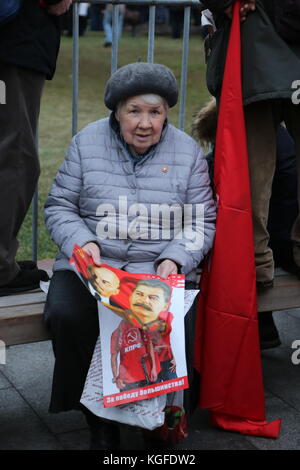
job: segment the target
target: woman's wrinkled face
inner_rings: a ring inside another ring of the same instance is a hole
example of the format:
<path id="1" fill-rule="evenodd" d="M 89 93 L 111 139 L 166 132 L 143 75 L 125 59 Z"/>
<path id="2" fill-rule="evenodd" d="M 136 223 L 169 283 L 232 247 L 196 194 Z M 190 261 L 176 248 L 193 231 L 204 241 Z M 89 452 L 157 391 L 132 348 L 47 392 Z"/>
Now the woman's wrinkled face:
<path id="1" fill-rule="evenodd" d="M 140 155 L 144 154 L 153 145 L 159 142 L 163 127 L 164 122 L 167 116 L 167 110 L 162 101 L 156 101 L 154 105 L 145 100 L 140 96 L 136 96 L 128 99 L 117 109 L 115 116 L 119 123 L 121 133 L 125 141 L 134 152 Z"/>

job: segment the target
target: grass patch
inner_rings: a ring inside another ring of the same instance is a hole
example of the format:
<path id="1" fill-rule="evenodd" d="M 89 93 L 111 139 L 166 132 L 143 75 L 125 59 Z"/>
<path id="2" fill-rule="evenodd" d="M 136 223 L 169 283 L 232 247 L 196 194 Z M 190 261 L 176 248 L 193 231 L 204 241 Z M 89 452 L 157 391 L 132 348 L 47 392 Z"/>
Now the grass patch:
<path id="1" fill-rule="evenodd" d="M 46 82 L 42 100 L 39 128 L 39 152 L 41 164 L 41 174 L 39 182 L 38 259 L 54 257 L 58 249 L 50 238 L 44 225 L 43 207 L 53 180 L 63 160 L 71 138 L 72 104 L 72 38 L 63 37 L 54 80 Z M 103 104 L 103 93 L 106 82 L 110 75 L 111 50 L 103 48 L 103 32 L 88 32 L 80 40 L 79 85 L 78 129 L 93 121 L 108 116 L 108 111 Z M 185 125 L 185 131 L 189 134 L 193 115 L 207 100 L 209 96 L 205 83 L 205 70 L 202 41 L 199 35 L 192 35 L 190 40 Z M 157 36 L 155 43 L 154 61 L 171 67 L 180 83 L 182 42 L 166 36 Z M 121 38 L 119 49 L 119 66 L 135 61 L 139 58 L 145 62 L 147 58 L 147 36 L 143 34 L 133 38 L 126 31 Z M 32 255 L 31 248 L 31 230 L 32 218 L 30 210 L 21 229 L 19 236 L 19 242 L 18 259 L 30 259 Z M 178 125 L 178 117 L 179 105 L 170 110 L 169 116 L 171 124 Z"/>

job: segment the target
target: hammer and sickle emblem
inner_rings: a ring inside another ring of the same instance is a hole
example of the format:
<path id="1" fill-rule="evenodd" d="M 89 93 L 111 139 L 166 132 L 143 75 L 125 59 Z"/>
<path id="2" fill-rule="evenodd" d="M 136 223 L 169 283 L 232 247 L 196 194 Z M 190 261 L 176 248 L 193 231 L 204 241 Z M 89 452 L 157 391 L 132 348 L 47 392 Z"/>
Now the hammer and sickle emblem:
<path id="1" fill-rule="evenodd" d="M 127 334 L 127 340 L 129 344 L 134 342 L 137 341 L 138 338 L 137 331 L 133 329 L 130 329 Z"/>

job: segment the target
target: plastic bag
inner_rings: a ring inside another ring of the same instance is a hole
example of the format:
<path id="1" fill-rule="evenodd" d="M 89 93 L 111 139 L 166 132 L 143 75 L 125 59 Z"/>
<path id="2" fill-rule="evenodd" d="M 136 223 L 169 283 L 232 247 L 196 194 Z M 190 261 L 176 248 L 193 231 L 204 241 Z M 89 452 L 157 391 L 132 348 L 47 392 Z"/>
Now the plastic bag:
<path id="1" fill-rule="evenodd" d="M 164 409 L 166 405 L 166 395 L 162 395 L 148 399 L 108 408 L 104 408 L 103 403 L 102 361 L 101 356 L 101 347 L 100 338 L 98 338 L 93 355 L 91 363 L 80 402 L 93 413 L 97 416 L 124 424 L 135 426 L 149 430 L 153 430 L 163 425 L 165 418 Z"/>

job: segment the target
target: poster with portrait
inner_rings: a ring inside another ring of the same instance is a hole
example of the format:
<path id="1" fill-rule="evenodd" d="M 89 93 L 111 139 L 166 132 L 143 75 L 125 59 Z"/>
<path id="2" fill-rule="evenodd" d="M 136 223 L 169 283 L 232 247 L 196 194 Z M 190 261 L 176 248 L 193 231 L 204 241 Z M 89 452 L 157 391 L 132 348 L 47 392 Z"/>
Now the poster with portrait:
<path id="1" fill-rule="evenodd" d="M 151 274 L 133 274 L 105 265 L 96 266 L 90 257 L 79 247 L 75 247 L 71 262 L 84 283 L 98 301 L 102 367 L 103 399 L 103 407 L 111 407 L 146 399 L 188 388 L 188 384 L 185 351 L 184 320 L 185 307 L 184 302 L 184 275 L 171 275 L 167 280 Z"/>

